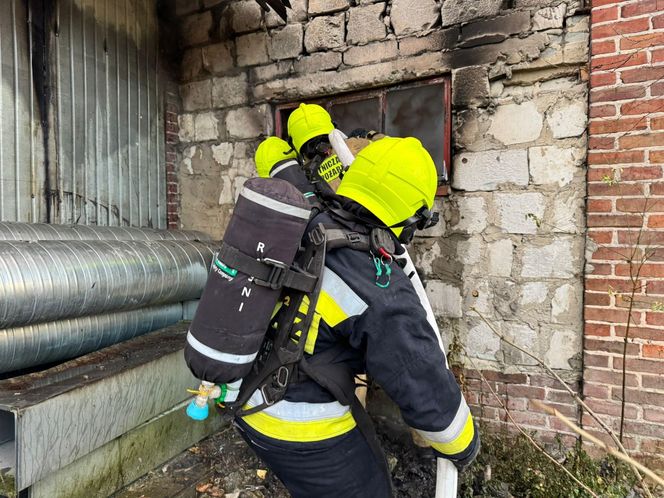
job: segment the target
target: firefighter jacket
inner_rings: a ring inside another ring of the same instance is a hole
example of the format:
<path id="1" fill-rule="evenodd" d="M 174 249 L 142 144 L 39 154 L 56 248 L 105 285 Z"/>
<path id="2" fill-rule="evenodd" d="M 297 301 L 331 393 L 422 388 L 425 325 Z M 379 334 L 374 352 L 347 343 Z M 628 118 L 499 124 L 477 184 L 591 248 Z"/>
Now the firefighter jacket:
<path id="1" fill-rule="evenodd" d="M 315 310 L 315 315 L 306 340 L 305 357 L 313 360 L 318 355 L 335 350 L 329 361 L 342 364 L 355 374 L 368 373 L 398 406 L 405 422 L 419 433 L 442 456 L 455 460 L 462 460 L 475 452 L 480 442 L 468 406 L 452 373 L 449 369 L 435 332 L 427 320 L 426 313 L 409 279 L 397 264 L 393 262 L 390 284 L 384 289 L 376 285 L 376 267 L 371 253 L 341 247 L 327 253 L 321 291 Z M 343 405 L 317 383 L 309 379 L 290 385 L 284 399 L 256 413 L 242 417 L 244 421 L 255 430 L 273 439 L 304 443 L 328 439 L 348 432 L 356 426 L 349 407 Z M 317 215 L 311 225 L 334 223 L 327 213 Z M 247 404 L 249 408 L 261 404 L 263 395 L 257 390 Z"/>

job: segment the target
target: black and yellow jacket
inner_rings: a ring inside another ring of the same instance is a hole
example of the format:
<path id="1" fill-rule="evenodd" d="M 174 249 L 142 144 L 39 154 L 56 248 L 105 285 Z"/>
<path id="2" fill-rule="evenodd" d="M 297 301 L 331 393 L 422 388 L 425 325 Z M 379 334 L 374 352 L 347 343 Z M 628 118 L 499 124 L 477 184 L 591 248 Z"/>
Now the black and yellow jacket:
<path id="1" fill-rule="evenodd" d="M 312 359 L 333 347 L 338 351 L 333 361 L 343 363 L 355 374 L 366 373 L 377 382 L 399 407 L 406 423 L 417 431 L 440 454 L 448 458 L 462 460 L 474 452 L 479 442 L 468 406 L 452 373 L 449 369 L 435 332 L 427 321 L 425 312 L 409 279 L 397 264 L 393 262 L 390 285 L 386 288 L 376 286 L 376 267 L 369 253 L 346 248 L 328 251 L 323 277 L 322 288 L 316 307 L 314 320 L 306 339 L 305 356 Z M 285 399 L 259 412 L 243 417 L 245 423 L 266 436 L 279 440 L 304 443 L 328 439 L 348 432 L 356 426 L 349 407 L 341 404 L 327 391 L 310 379 L 289 385 Z M 329 215 L 322 213 L 310 225 L 333 223 Z M 249 401 L 249 407 L 261 404 L 262 396 L 257 390 Z"/>

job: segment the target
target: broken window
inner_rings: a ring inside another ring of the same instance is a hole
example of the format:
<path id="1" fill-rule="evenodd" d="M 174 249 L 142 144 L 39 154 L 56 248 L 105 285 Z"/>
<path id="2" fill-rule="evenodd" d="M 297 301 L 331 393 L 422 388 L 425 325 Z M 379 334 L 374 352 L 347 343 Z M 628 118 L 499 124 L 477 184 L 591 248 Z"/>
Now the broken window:
<path id="1" fill-rule="evenodd" d="M 418 138 L 431 154 L 438 169 L 440 184 L 446 183 L 450 176 L 451 142 L 451 126 L 450 81 L 448 76 L 429 80 L 310 101 L 321 105 L 327 109 L 338 128 L 347 134 L 358 128 L 378 131 L 390 136 L 413 136 Z M 287 119 L 298 103 L 288 103 L 276 107 L 275 114 L 276 135 L 287 138 Z M 441 188 L 439 194 L 445 193 L 447 188 Z"/>

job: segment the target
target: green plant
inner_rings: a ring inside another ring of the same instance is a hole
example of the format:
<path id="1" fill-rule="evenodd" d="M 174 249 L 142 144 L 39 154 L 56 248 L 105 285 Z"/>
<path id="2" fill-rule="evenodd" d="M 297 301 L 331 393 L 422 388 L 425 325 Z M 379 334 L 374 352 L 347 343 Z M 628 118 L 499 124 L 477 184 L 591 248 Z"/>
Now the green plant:
<path id="1" fill-rule="evenodd" d="M 585 498 L 590 496 L 537 449 L 522 435 L 501 435 L 482 430 L 482 451 L 469 470 L 460 475 L 459 486 L 459 498 L 510 496 L 528 498 Z M 592 459 L 579 444 L 573 448 L 566 448 L 559 439 L 553 445 L 551 453 L 556 454 L 559 462 L 595 491 L 602 498 L 625 498 L 634 486 L 636 479 L 629 466 L 609 457 L 599 460 Z"/>

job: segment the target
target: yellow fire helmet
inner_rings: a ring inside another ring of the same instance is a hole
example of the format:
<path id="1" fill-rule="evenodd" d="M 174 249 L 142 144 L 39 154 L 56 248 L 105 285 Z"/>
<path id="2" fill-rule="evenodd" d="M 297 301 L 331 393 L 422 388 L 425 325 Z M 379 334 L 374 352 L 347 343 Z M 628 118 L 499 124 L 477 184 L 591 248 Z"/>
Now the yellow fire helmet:
<path id="1" fill-rule="evenodd" d="M 323 107 L 315 104 L 301 104 L 290 115 L 287 123 L 288 133 L 296 150 L 300 152 L 303 145 L 311 139 L 320 136 L 327 136 L 334 128 L 330 115 Z"/>
<path id="2" fill-rule="evenodd" d="M 366 208 L 398 236 L 402 233 L 404 227 L 418 223 L 418 228 L 424 228 L 425 223 L 419 223 L 419 219 L 409 219 L 422 213 L 430 216 L 438 183 L 436 167 L 430 155 L 418 139 L 412 137 L 404 138 L 385 137 L 368 145 L 357 156 L 341 180 L 337 193 L 353 200 Z"/>
<path id="3" fill-rule="evenodd" d="M 258 147 L 255 154 L 255 162 L 258 173 L 260 177 L 267 178 L 270 176 L 270 172 L 275 164 L 286 159 L 296 159 L 296 153 L 287 142 L 275 136 L 272 136 L 265 139 Z"/>

